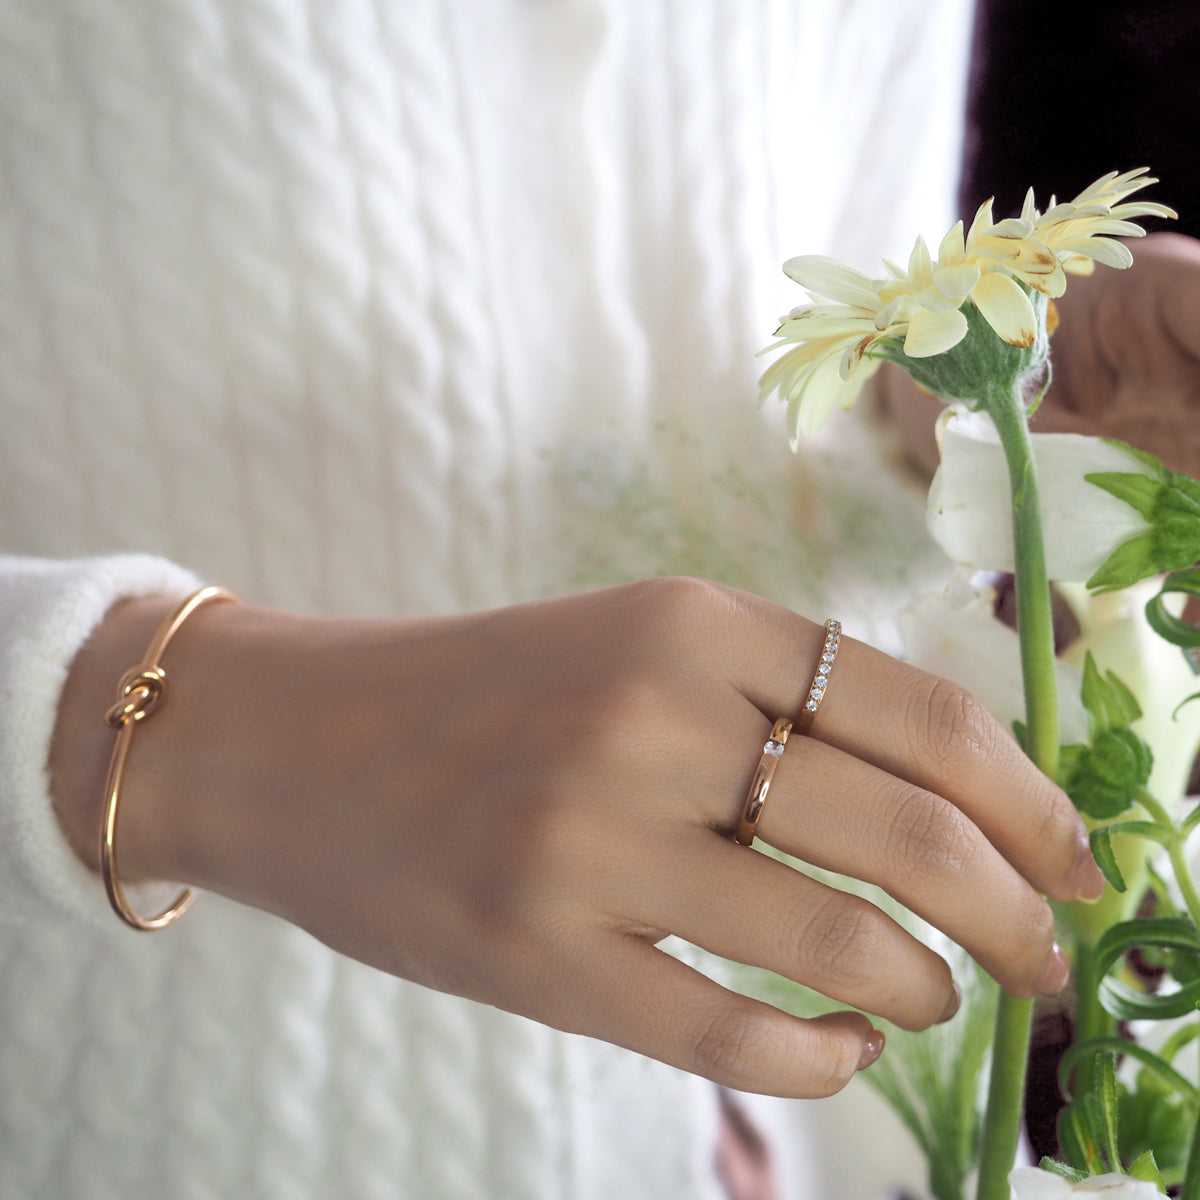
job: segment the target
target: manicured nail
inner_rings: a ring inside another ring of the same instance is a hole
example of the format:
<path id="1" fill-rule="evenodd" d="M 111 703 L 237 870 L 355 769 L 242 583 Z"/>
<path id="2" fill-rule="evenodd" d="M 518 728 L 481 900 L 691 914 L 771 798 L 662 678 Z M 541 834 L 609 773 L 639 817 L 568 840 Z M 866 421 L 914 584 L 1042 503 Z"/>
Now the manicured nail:
<path id="1" fill-rule="evenodd" d="M 865 1041 L 858 1065 L 858 1071 L 867 1068 L 878 1059 L 883 1051 L 886 1039 L 882 1031 L 873 1029 Z"/>
<path id="2" fill-rule="evenodd" d="M 962 998 L 961 991 L 957 983 L 952 982 L 952 994 L 945 1010 L 939 1019 L 937 1023 L 943 1023 L 947 1022 L 953 1018 L 959 1010 Z"/>
<path id="3" fill-rule="evenodd" d="M 1036 993 L 1043 996 L 1053 996 L 1061 992 L 1069 979 L 1069 964 L 1059 945 L 1055 943 L 1035 986 Z"/>
<path id="4" fill-rule="evenodd" d="M 1081 838 L 1079 852 L 1068 882 L 1073 895 L 1078 899 L 1091 902 L 1100 898 L 1106 887 L 1107 881 L 1091 853 L 1088 839 L 1086 835 Z"/>

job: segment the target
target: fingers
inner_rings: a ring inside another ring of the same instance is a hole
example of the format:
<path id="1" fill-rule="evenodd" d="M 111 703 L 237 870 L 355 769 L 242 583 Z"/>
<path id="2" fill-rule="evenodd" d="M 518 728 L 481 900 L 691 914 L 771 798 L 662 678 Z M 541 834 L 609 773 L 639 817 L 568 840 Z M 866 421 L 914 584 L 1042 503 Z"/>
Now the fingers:
<path id="1" fill-rule="evenodd" d="M 603 947 L 588 946 L 571 977 L 569 1010 L 547 1017 L 563 1028 L 596 1036 L 734 1089 L 788 1097 L 821 1098 L 838 1092 L 858 1070 L 878 1058 L 884 1039 L 860 1013 L 836 1013 L 814 1019 L 799 1019 L 724 988 L 635 935 L 606 933 Z"/>
<path id="2" fill-rule="evenodd" d="M 810 732 L 810 737 L 946 800 L 968 817 L 1000 852 L 1033 886 L 1058 900 L 1094 899 L 1103 891 L 1104 881 L 1089 852 L 1085 828 L 1069 799 L 1034 766 L 992 716 L 964 690 L 843 636 L 828 688 Z M 824 640 L 821 629 L 783 610 L 764 607 L 752 651 L 729 665 L 745 695 L 765 714 L 798 713 Z"/>
<path id="3" fill-rule="evenodd" d="M 759 836 L 773 845 L 816 866 L 875 883 L 964 948 L 1011 993 L 1024 996 L 1061 987 L 1054 951 L 1054 922 L 1049 906 L 962 811 L 941 797 L 812 739 L 791 739 L 779 765 L 759 828 Z M 946 996 L 930 996 L 930 1006 L 946 1000 Z"/>
<path id="4" fill-rule="evenodd" d="M 813 988 L 834 999 L 874 1013 L 906 1029 L 922 1029 L 942 1019 L 955 1006 L 956 994 L 947 963 L 868 901 L 822 884 L 782 863 L 712 836 L 708 831 L 678 845 L 678 860 L 686 865 L 652 903 L 647 917 L 654 923 L 719 956 L 767 970 Z"/>
<path id="5" fill-rule="evenodd" d="M 998 850 L 1039 890 L 1058 900 L 1095 899 L 1104 889 L 1104 879 L 1090 854 L 1085 828 L 1069 798 L 1036 768 L 994 718 L 963 688 L 898 662 L 859 643 L 848 642 L 839 654 L 840 688 L 823 704 L 814 733 L 818 738 L 909 783 L 949 800 L 978 826 Z"/>

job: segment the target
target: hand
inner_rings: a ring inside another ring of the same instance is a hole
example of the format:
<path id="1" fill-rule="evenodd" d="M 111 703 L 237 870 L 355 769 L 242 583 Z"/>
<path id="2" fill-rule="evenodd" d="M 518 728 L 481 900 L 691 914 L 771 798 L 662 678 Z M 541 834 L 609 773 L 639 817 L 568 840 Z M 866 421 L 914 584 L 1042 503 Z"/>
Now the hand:
<path id="1" fill-rule="evenodd" d="M 726 957 L 769 969 L 908 1028 L 923 1028 L 951 1013 L 957 1001 L 947 964 L 869 902 L 831 889 L 731 838 L 773 717 L 797 712 L 824 637 L 821 628 L 774 604 L 692 579 L 651 581 L 476 615 L 406 622 L 321 621 L 245 606 L 211 605 L 191 618 L 164 656 L 172 691 L 135 737 L 118 833 L 126 873 L 192 882 L 285 917 L 344 953 L 389 972 L 637 1050 L 733 1087 L 799 1097 L 833 1093 L 879 1051 L 867 1018 L 850 1012 L 805 1022 L 724 989 L 654 947 L 667 932 Z M 845 637 L 811 737 L 794 736 L 781 759 L 758 830 L 762 840 L 811 864 L 875 882 L 965 946 L 1006 988 L 1020 995 L 1060 989 L 1067 976 L 1045 900 L 1097 896 L 1103 885 L 1075 810 L 980 707 L 958 689 Z M 154 599 L 116 608 L 72 668 L 50 764 L 64 825 L 85 858 L 97 834 L 78 765 L 104 756 L 76 741 L 86 694 L 96 691 L 95 722 L 119 673 L 138 658 L 167 605 Z"/>
<path id="2" fill-rule="evenodd" d="M 1032 424 L 1040 432 L 1076 432 L 1116 438 L 1154 453 L 1170 468 L 1200 477 L 1200 241 L 1164 232 L 1133 243 L 1134 265 L 1126 271 L 1098 266 L 1091 277 L 1070 277 L 1066 293 L 1057 302 L 1061 322 L 1051 341 L 1053 383 Z M 942 404 L 921 391 L 903 371 L 888 364 L 877 375 L 877 392 L 899 429 L 914 463 L 928 474 L 938 465 L 932 430 Z"/>

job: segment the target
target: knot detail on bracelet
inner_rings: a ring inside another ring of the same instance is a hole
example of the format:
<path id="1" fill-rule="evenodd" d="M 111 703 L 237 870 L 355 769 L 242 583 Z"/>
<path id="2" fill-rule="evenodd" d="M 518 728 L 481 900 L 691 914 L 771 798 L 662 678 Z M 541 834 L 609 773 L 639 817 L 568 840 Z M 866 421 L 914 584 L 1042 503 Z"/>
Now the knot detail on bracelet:
<path id="1" fill-rule="evenodd" d="M 239 602 L 234 594 L 220 587 L 207 587 L 199 590 L 182 602 L 158 629 L 142 663 L 125 672 L 118 683 L 118 699 L 104 714 L 104 722 L 117 733 L 105 785 L 103 821 L 100 836 L 100 858 L 101 872 L 109 900 L 116 914 L 133 929 L 144 931 L 161 929 L 177 920 L 191 905 L 195 896 L 193 889 L 185 888 L 168 908 L 149 918 L 139 913 L 130 904 L 120 880 L 116 834 L 120 798 L 134 730 L 165 699 L 167 679 L 159 660 L 180 628 L 197 609 L 214 602 Z"/>
<path id="2" fill-rule="evenodd" d="M 144 664 L 126 671 L 118 683 L 118 701 L 105 712 L 104 721 L 111 728 L 118 729 L 131 721 L 141 721 L 152 711 L 164 696 L 166 691 L 166 676 L 161 667 Z"/>

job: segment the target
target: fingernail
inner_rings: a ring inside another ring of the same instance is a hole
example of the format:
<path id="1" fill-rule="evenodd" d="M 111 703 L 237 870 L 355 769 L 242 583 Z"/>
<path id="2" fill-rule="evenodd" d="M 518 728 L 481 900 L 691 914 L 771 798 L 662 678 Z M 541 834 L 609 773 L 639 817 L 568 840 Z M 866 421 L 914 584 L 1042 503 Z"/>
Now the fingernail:
<path id="1" fill-rule="evenodd" d="M 878 1059 L 883 1051 L 886 1039 L 882 1031 L 873 1029 L 865 1041 L 858 1065 L 858 1071 L 867 1068 Z"/>
<path id="2" fill-rule="evenodd" d="M 937 1023 L 943 1023 L 947 1022 L 953 1018 L 959 1010 L 962 998 L 961 991 L 957 983 L 952 981 L 952 994 L 945 1010 L 939 1019 Z"/>
<path id="3" fill-rule="evenodd" d="M 1091 853 L 1088 839 L 1085 834 L 1080 840 L 1079 852 L 1068 881 L 1072 893 L 1078 900 L 1095 901 L 1103 894 L 1106 886 L 1106 879 Z"/>
<path id="4" fill-rule="evenodd" d="M 1045 965 L 1034 987 L 1037 994 L 1044 996 L 1053 996 L 1061 992 L 1069 979 L 1069 965 L 1065 956 L 1058 944 L 1054 943 Z"/>

